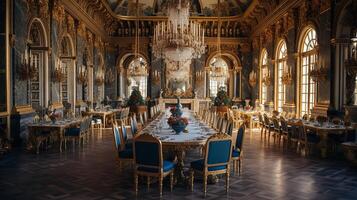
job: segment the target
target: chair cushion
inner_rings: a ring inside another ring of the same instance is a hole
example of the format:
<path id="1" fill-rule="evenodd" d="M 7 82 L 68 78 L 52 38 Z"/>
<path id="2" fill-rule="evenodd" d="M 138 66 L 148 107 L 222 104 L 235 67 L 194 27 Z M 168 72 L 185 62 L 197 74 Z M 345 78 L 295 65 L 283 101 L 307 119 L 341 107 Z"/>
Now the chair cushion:
<path id="1" fill-rule="evenodd" d="M 133 149 L 133 143 L 131 142 L 126 142 L 125 144 L 125 148 L 128 149 Z"/>
<path id="2" fill-rule="evenodd" d="M 237 158 L 240 156 L 240 151 L 236 149 L 233 149 L 232 153 L 232 157 Z"/>
<path id="3" fill-rule="evenodd" d="M 196 170 L 203 171 L 204 167 L 204 159 L 200 159 L 202 160 L 198 160 L 191 162 L 191 167 Z M 226 169 L 226 165 L 222 165 L 224 166 L 220 166 L 210 167 L 209 166 L 208 171 L 213 171 Z"/>
<path id="4" fill-rule="evenodd" d="M 70 128 L 66 130 L 65 135 L 66 136 L 79 136 L 80 134 L 80 128 Z"/>
<path id="5" fill-rule="evenodd" d="M 119 159 L 120 158 L 133 158 L 133 150 L 131 149 L 125 149 L 125 150 L 118 152 Z"/>
<path id="6" fill-rule="evenodd" d="M 174 163 L 170 161 L 164 160 L 163 163 L 163 172 L 167 172 L 175 168 L 175 163 Z M 158 173 L 158 169 L 154 168 L 144 167 L 139 167 L 138 170 L 139 171 L 149 172 L 154 173 Z"/>

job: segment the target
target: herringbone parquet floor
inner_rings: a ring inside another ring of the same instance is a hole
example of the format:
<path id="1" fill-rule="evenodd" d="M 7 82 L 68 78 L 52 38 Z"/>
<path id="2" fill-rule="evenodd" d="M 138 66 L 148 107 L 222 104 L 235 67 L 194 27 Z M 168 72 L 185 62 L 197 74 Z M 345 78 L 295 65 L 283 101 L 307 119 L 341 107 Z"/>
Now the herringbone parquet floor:
<path id="1" fill-rule="evenodd" d="M 18 199 L 55 200 L 80 199 L 90 200 L 119 199 L 158 199 L 159 195 L 156 183 L 153 183 L 150 190 L 146 190 L 146 185 L 141 181 L 139 196 L 134 196 L 132 172 L 128 165 L 124 170 L 120 171 L 117 164 L 111 131 L 104 131 L 103 137 L 94 136 L 90 142 L 85 145 L 83 149 L 69 150 L 63 153 L 59 153 L 57 147 L 37 155 L 19 150 L 15 150 L 0 161 L 0 200 Z M 345 199 L 357 199 L 357 168 L 342 160 L 330 159 L 308 158 L 299 155 L 293 152 L 285 151 L 275 145 L 271 145 L 261 142 L 259 132 L 255 130 L 251 136 L 247 131 L 244 146 L 244 162 L 241 176 L 231 175 L 230 190 L 226 195 L 224 184 L 224 179 L 215 184 L 208 185 L 208 191 L 206 199 Z M 164 187 L 163 199 L 203 199 L 202 182 L 198 179 L 195 183 L 194 192 L 185 187 L 174 186 L 174 191 L 170 192 L 168 186 Z M 187 152 L 187 165 L 191 159 L 197 158 L 197 152 Z"/>

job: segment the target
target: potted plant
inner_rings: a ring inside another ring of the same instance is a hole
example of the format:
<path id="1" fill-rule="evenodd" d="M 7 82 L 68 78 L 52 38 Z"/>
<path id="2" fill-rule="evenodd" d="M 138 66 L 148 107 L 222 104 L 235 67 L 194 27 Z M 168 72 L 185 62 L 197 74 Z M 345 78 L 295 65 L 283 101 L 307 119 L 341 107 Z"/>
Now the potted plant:
<path id="1" fill-rule="evenodd" d="M 218 93 L 217 91 L 217 95 L 214 99 L 214 106 L 216 107 L 216 111 L 219 112 L 227 112 L 228 110 L 228 108 L 231 104 L 231 100 L 227 94 L 227 93 L 224 87 L 220 87 Z"/>
<path id="2" fill-rule="evenodd" d="M 133 112 L 138 113 L 145 112 L 147 111 L 147 107 L 144 99 L 139 90 L 139 88 L 135 87 L 131 93 L 131 94 L 127 102 L 127 106 L 131 107 L 130 108 L 130 111 Z"/>

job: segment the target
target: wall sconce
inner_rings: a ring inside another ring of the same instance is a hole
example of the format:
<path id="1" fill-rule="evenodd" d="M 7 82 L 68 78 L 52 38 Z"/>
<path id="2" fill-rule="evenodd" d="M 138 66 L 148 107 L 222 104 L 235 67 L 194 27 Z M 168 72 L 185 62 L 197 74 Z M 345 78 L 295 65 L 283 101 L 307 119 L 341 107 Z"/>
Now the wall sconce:
<path id="1" fill-rule="evenodd" d="M 102 85 L 104 82 L 104 75 L 103 68 L 101 67 L 99 67 L 96 73 L 95 80 L 96 84 L 98 85 Z"/>
<path id="2" fill-rule="evenodd" d="M 262 81 L 263 84 L 267 86 L 270 86 L 271 84 L 271 74 L 269 69 L 267 69 L 267 72 L 265 76 L 263 76 Z"/>
<path id="3" fill-rule="evenodd" d="M 37 76 L 38 72 L 37 65 L 38 63 L 37 59 L 34 59 L 30 49 L 28 49 L 30 48 L 26 49 L 24 54 L 21 54 L 21 62 L 20 73 L 21 79 L 26 80 L 31 80 L 35 78 Z"/>
<path id="4" fill-rule="evenodd" d="M 257 82 L 257 77 L 256 72 L 253 71 L 255 70 L 252 70 L 249 75 L 249 83 L 251 87 L 255 87 Z"/>
<path id="5" fill-rule="evenodd" d="M 115 80 L 114 74 L 112 70 L 113 69 L 107 69 L 105 76 L 105 82 L 107 85 L 111 85 Z"/>
<path id="6" fill-rule="evenodd" d="M 291 71 L 292 71 L 291 67 L 287 66 L 286 69 L 285 67 L 282 75 L 281 80 L 284 85 L 291 85 L 292 83 L 292 75 Z"/>
<path id="7" fill-rule="evenodd" d="M 153 80 L 155 83 L 159 83 L 161 78 L 161 72 L 160 72 L 156 70 L 154 70 L 152 76 L 153 76 Z"/>
<path id="8" fill-rule="evenodd" d="M 65 67 L 62 66 L 62 62 L 61 62 L 60 58 L 57 58 L 56 62 L 55 63 L 55 68 L 53 72 L 52 73 L 52 77 L 54 82 L 63 82 L 65 79 L 66 74 L 66 70 Z"/>
<path id="9" fill-rule="evenodd" d="M 309 71 L 309 75 L 312 80 L 316 83 L 319 82 L 326 81 L 328 76 L 328 69 L 323 65 L 318 65 L 318 63 L 317 61 L 314 65 L 314 68 Z"/>
<path id="10" fill-rule="evenodd" d="M 204 73 L 201 69 L 200 71 L 197 71 L 195 75 L 196 81 L 200 82 L 204 80 Z"/>
<path id="11" fill-rule="evenodd" d="M 355 64 L 357 61 L 357 29 L 353 29 L 355 30 L 352 30 L 351 36 L 350 53 L 351 51 L 350 56 L 350 60 L 354 62 Z"/>
<path id="12" fill-rule="evenodd" d="M 88 73 L 86 68 L 87 67 L 83 65 L 79 67 L 79 71 L 77 77 L 77 78 L 80 82 L 82 85 L 86 85 L 88 81 Z"/>

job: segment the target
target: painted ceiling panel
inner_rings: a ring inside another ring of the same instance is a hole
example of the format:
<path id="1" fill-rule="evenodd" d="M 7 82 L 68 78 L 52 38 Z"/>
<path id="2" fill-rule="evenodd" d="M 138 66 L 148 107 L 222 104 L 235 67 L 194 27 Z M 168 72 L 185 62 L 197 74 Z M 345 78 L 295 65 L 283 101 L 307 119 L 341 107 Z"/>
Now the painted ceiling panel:
<path id="1" fill-rule="evenodd" d="M 191 0 L 191 15 L 196 16 L 217 16 L 218 5 L 217 7 L 218 0 Z M 139 15 L 144 16 L 156 16 L 165 15 L 165 10 L 163 5 L 167 3 L 170 0 L 139 0 Z M 221 0 L 221 12 L 222 16 L 234 16 L 243 14 L 247 9 L 253 0 Z M 106 0 L 113 11 L 113 12 L 119 15 L 128 16 L 135 16 L 137 11 L 136 0 Z"/>

